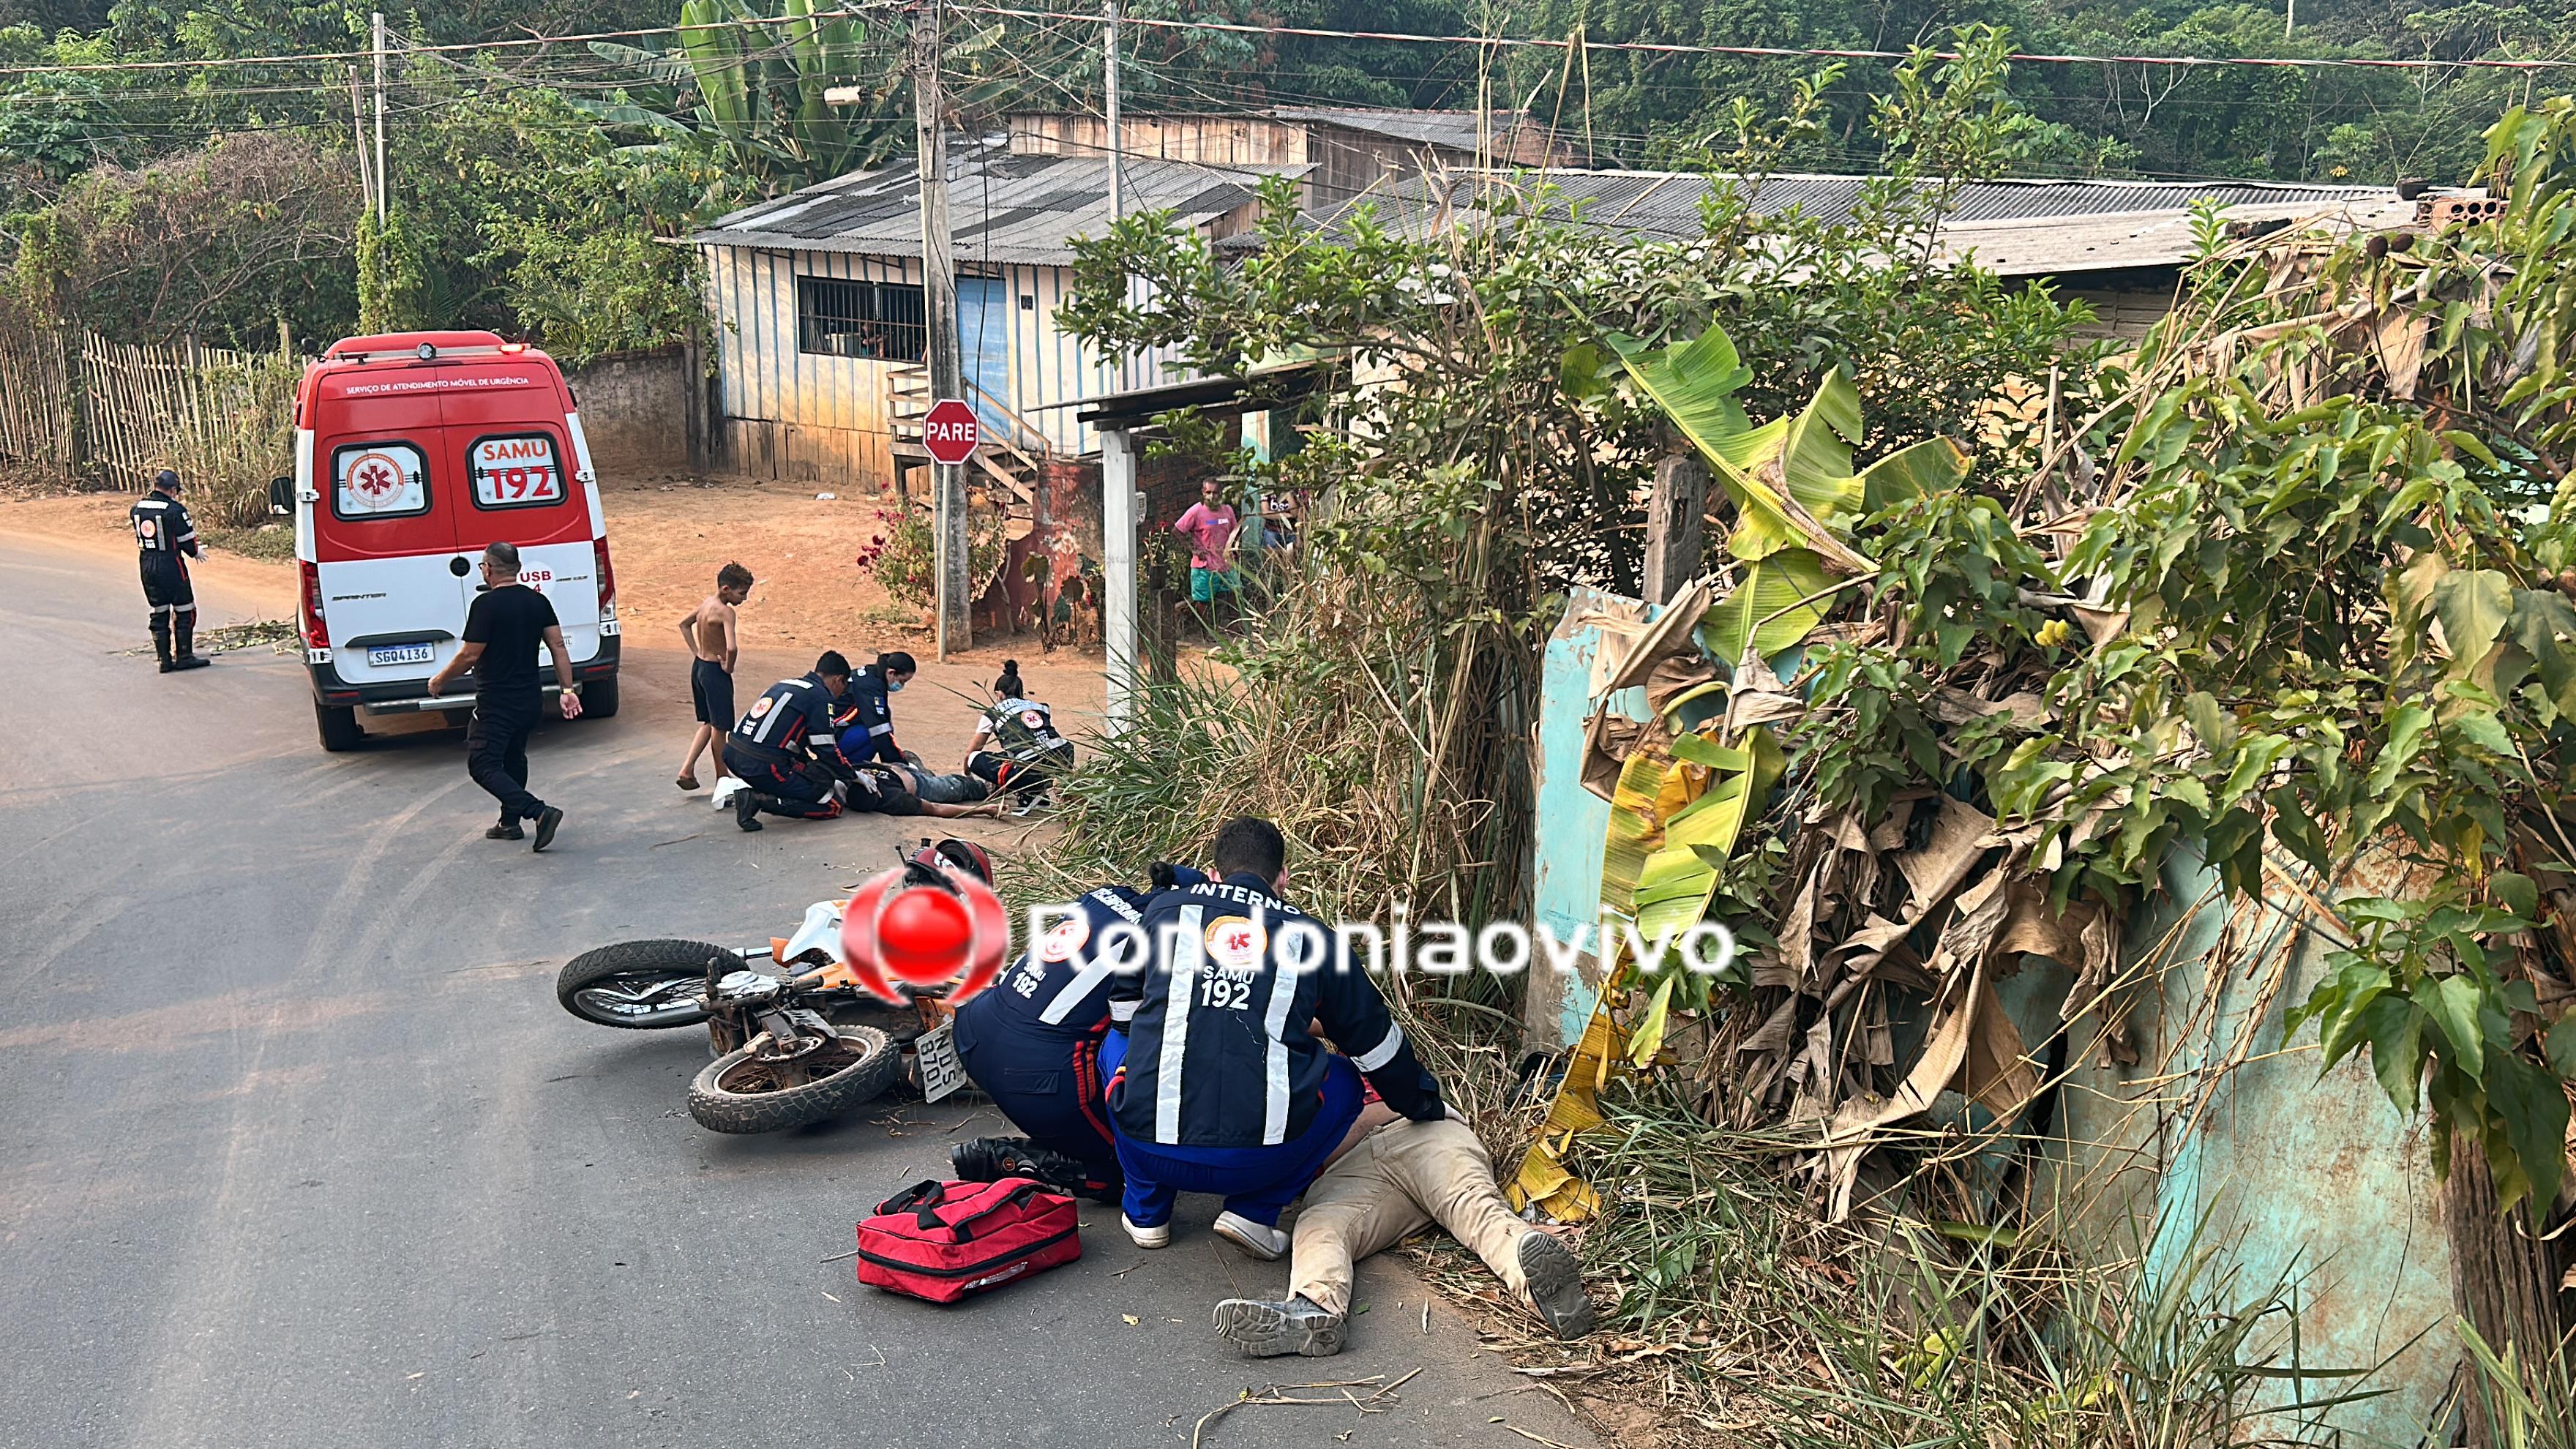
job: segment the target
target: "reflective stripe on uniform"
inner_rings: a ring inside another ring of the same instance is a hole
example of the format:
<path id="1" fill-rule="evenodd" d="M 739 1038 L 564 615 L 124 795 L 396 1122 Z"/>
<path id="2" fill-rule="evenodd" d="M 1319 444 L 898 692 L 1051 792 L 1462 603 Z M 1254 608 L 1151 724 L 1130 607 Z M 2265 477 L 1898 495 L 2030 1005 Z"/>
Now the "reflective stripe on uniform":
<path id="1" fill-rule="evenodd" d="M 1264 1144 L 1278 1144 L 1285 1141 L 1291 1101 L 1289 1078 L 1289 1051 L 1283 1035 L 1297 993 L 1298 977 L 1292 973 L 1278 969 L 1273 963 L 1271 989 L 1265 1011 L 1265 1097 Z"/>
<path id="2" fill-rule="evenodd" d="M 1399 1026 L 1390 1021 L 1386 1036 L 1377 1046 L 1351 1060 L 1361 1072 L 1373 1072 L 1387 1065 L 1403 1047 L 1405 1039 Z"/>
<path id="3" fill-rule="evenodd" d="M 1105 888 L 1088 893 L 1088 898 L 1108 908 L 1131 924 L 1141 925 L 1143 918 L 1142 913 L 1113 891 Z"/>
<path id="4" fill-rule="evenodd" d="M 1167 980 L 1167 997 L 1156 1076 L 1155 1141 L 1164 1144 L 1179 1144 L 1183 1080 L 1188 1038 L 1188 1025 L 1199 977 L 1205 965 L 1202 906 L 1193 903 L 1180 910 L 1177 927 L 1185 943 L 1182 956 L 1171 964 Z"/>
<path id="5" fill-rule="evenodd" d="M 1060 1025 L 1075 1007 L 1111 974 L 1111 966 L 1096 956 L 1086 965 L 1064 985 L 1041 1011 L 1039 1021 L 1049 1025 Z M 1134 1002 L 1128 1004 L 1129 1017 L 1133 1014 Z M 1113 1003 L 1112 1014 L 1116 1018 L 1116 1009 Z"/>

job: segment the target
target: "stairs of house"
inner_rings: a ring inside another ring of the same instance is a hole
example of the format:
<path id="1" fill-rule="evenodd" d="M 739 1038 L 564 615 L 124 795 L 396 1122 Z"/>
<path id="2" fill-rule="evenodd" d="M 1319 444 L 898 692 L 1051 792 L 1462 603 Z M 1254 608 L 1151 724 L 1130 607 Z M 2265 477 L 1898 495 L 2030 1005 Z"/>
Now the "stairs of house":
<path id="1" fill-rule="evenodd" d="M 971 381 L 967 384 L 982 424 L 981 446 L 966 468 L 968 488 L 983 488 L 1001 507 L 1006 520 L 1006 537 L 1017 541 L 1035 529 L 1043 467 L 1051 452 L 1044 435 L 1000 400 L 983 393 Z M 889 413 L 893 455 L 899 476 L 909 494 L 914 469 L 927 469 L 933 462 L 923 439 L 923 420 L 934 400 L 926 366 L 911 364 L 894 369 Z"/>

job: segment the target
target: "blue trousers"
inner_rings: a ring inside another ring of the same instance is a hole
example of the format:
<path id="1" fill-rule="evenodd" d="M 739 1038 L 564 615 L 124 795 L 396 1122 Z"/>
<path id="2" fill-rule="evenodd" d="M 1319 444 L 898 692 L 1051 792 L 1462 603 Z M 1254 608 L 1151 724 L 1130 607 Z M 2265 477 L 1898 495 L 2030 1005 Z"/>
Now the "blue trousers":
<path id="1" fill-rule="evenodd" d="M 1168 1222 L 1178 1193 L 1185 1191 L 1223 1196 L 1225 1209 L 1264 1226 L 1275 1226 L 1284 1209 L 1310 1185 L 1359 1116 L 1363 1101 L 1359 1074 L 1346 1058 L 1331 1055 L 1321 1089 L 1321 1106 L 1305 1132 L 1280 1144 L 1249 1147 L 1209 1147 L 1140 1143 L 1119 1132 L 1114 1141 L 1125 1176 L 1123 1207 L 1128 1220 L 1143 1228 Z"/>

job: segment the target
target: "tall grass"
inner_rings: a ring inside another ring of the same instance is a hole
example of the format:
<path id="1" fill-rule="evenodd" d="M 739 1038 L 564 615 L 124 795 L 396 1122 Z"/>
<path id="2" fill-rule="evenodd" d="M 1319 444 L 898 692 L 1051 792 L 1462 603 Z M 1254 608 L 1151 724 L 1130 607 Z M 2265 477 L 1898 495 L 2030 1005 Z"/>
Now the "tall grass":
<path id="1" fill-rule="evenodd" d="M 1035 862 L 1028 890 L 1059 893 L 1139 876 L 1154 858 L 1204 865 L 1216 828 L 1239 815 L 1271 819 L 1289 840 L 1289 900 L 1324 920 L 1487 922 L 1522 910 L 1529 864 L 1530 775 L 1526 739 L 1535 671 L 1531 638 L 1512 607 L 1526 581 L 1493 561 L 1493 529 L 1468 501 L 1426 499 L 1421 481 L 1345 483 L 1235 641 L 1143 689 L 1124 732 L 1086 741 L 1081 764 L 1057 788 L 1059 838 Z M 1436 1028 L 1414 1039 L 1469 1105 L 1499 1105 L 1515 1014 L 1511 987 L 1480 973 L 1447 978 L 1387 978 L 1382 987 L 1397 1009 Z"/>
<path id="2" fill-rule="evenodd" d="M 2333 1406 L 2371 1395 L 2368 1366 L 2301 1362 L 2297 1281 L 2242 1281 L 2196 1233 L 2173 1271 L 2152 1279 L 2137 1261 L 2088 1262 L 2033 1233 L 1949 1221 L 1925 1190 L 1896 1212 L 1829 1226 L 1810 1207 L 1802 1185 L 1780 1170 L 1786 1144 L 1709 1127 L 1679 1102 L 1613 1092 L 1607 1102 L 1617 1131 L 1583 1141 L 1578 1165 L 1604 1195 L 1605 1211 L 1582 1240 L 1588 1274 L 1615 1289 L 1608 1354 L 1657 1364 L 1670 1410 L 1763 1449 L 2188 1449 L 2325 1440 L 2318 1419 Z M 2563 1439 L 2533 1438 L 2512 1449 L 2570 1449 Z"/>
<path id="3" fill-rule="evenodd" d="M 2482 1414 L 2487 1442 L 2499 1449 L 2576 1449 L 2576 1371 L 2570 1371 L 2569 1345 L 2562 1343 L 2558 1354 L 2533 1362 L 2522 1361 L 2512 1344 L 2499 1354 L 2464 1317 L 2454 1324 L 2476 1367 L 2470 1386 L 2476 1409 Z"/>

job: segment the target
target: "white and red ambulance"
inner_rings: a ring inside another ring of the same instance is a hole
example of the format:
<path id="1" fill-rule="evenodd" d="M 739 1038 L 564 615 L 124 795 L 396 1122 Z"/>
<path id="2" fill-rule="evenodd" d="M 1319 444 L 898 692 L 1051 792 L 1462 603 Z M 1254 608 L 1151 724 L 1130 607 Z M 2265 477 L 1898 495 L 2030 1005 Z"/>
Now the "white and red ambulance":
<path id="1" fill-rule="evenodd" d="M 345 339 L 307 370 L 297 400 L 294 477 L 274 484 L 271 503 L 294 518 L 301 583 L 300 628 L 322 746 L 332 752 L 355 748 L 363 738 L 360 715 L 467 709 L 472 695 L 430 696 L 428 680 L 458 648 L 468 606 L 482 585 L 478 564 L 485 544 L 504 540 L 519 547 L 523 582 L 549 597 L 569 647 L 585 718 L 606 718 L 616 713 L 619 636 L 613 572 L 595 477 L 573 394 L 547 354 L 488 332 L 421 332 Z"/>

